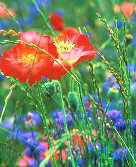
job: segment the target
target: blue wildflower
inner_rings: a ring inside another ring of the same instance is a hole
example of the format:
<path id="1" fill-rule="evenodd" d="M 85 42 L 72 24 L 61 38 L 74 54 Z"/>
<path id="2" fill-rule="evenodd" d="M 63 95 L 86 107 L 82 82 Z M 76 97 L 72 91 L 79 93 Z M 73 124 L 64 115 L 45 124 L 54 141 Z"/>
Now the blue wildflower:
<path id="1" fill-rule="evenodd" d="M 103 85 L 103 90 L 105 93 L 112 92 L 114 93 L 115 91 L 115 93 L 118 92 L 119 88 L 120 88 L 118 83 L 117 83 L 115 78 L 112 74 L 110 77 L 109 75 Z"/>
<path id="2" fill-rule="evenodd" d="M 15 23 L 11 21 L 0 21 L 0 29 L 14 29 L 16 27 L 16 23 Z"/>
<path id="3" fill-rule="evenodd" d="M 28 166 L 31 167 L 38 167 L 38 162 L 34 159 L 30 160 L 28 160 Z"/>
<path id="4" fill-rule="evenodd" d="M 4 75 L 0 74 L 0 81 L 6 80 L 5 79 L 6 77 Z"/>
<path id="5" fill-rule="evenodd" d="M 101 153 L 103 150 L 104 152 L 104 150 L 101 145 L 102 144 L 96 143 L 98 144 L 94 145 L 90 143 L 87 145 L 87 148 L 89 153 L 93 153 L 94 155 L 94 153 L 98 155 L 99 157 Z"/>
<path id="6" fill-rule="evenodd" d="M 83 159 L 79 159 L 77 162 L 78 166 L 76 167 L 86 167 L 86 161 Z"/>
<path id="7" fill-rule="evenodd" d="M 65 118 L 66 120 L 67 125 L 70 129 L 71 126 L 72 128 L 73 122 L 72 114 L 69 112 L 70 113 L 66 113 L 66 119 L 64 113 L 64 112 L 59 110 L 55 110 L 52 114 L 52 116 L 58 128 L 59 127 L 64 128 Z"/>
<path id="8" fill-rule="evenodd" d="M 36 150 L 36 151 L 40 152 L 44 152 L 48 150 L 48 145 L 45 144 L 47 143 L 43 143 L 41 142 L 37 145 Z"/>
<path id="9" fill-rule="evenodd" d="M 33 18 L 40 15 L 40 14 L 35 5 L 34 4 L 30 4 L 29 7 L 29 15 L 33 17 Z"/>
<path id="10" fill-rule="evenodd" d="M 112 25 L 112 26 L 113 31 L 116 27 L 118 30 L 121 30 L 123 27 L 125 23 L 120 19 L 118 19 L 115 24 L 115 21 Z"/>
<path id="11" fill-rule="evenodd" d="M 93 144 L 89 143 L 87 146 L 89 154 L 90 153 L 94 153 L 96 150 L 95 151 L 95 146 Z"/>
<path id="12" fill-rule="evenodd" d="M 28 112 L 27 115 L 24 116 L 23 120 L 26 125 L 32 126 L 36 126 L 41 125 L 42 121 L 42 119 L 39 113 L 37 112 Z"/>
<path id="13" fill-rule="evenodd" d="M 117 110 L 112 110 L 106 113 L 106 114 L 108 118 L 114 122 L 114 123 L 120 119 L 122 119 L 122 112 Z"/>
<path id="14" fill-rule="evenodd" d="M 136 72 L 136 65 L 134 64 L 128 64 L 127 67 L 130 73 L 133 74 Z"/>
<path id="15" fill-rule="evenodd" d="M 102 108 L 105 112 L 105 109 L 111 110 L 113 108 L 112 105 L 107 104 L 107 100 L 104 98 L 101 99 L 101 100 L 100 102 L 98 97 L 99 96 L 95 96 L 93 97 L 97 104 L 100 104 L 98 103 L 101 102 Z"/>
<path id="16" fill-rule="evenodd" d="M 84 96 L 83 98 L 83 102 L 86 110 L 89 111 L 90 111 L 91 105 L 90 99 L 89 96 Z"/>
<path id="17" fill-rule="evenodd" d="M 27 147 L 24 151 L 24 155 L 28 157 L 33 157 L 33 149 L 32 149 L 29 147 Z"/>
<path id="18" fill-rule="evenodd" d="M 123 28 L 124 24 L 122 20 L 117 20 L 117 27 L 119 30 Z"/>
<path id="19" fill-rule="evenodd" d="M 31 144 L 33 145 L 27 145 L 27 146 L 24 152 L 24 155 L 30 157 L 34 157 L 34 158 L 39 160 L 40 158 L 40 154 L 44 152 L 48 149 L 48 146 L 41 142 L 37 142 L 37 140 L 35 143 L 35 141 Z"/>
<path id="20" fill-rule="evenodd" d="M 27 17 L 29 18 L 25 18 L 21 19 L 23 18 L 18 18 L 17 21 L 20 26 L 21 27 L 28 26 L 32 26 L 32 24 L 33 18 L 31 17 Z"/>
<path id="21" fill-rule="evenodd" d="M 126 160 L 128 156 L 128 149 L 124 148 L 120 148 L 118 149 L 112 153 L 112 156 L 113 160 L 120 161 Z"/>
<path id="22" fill-rule="evenodd" d="M 97 153 L 101 151 L 102 151 L 102 147 L 101 144 L 97 143 L 96 145 L 96 149 Z"/>
<path id="23" fill-rule="evenodd" d="M 0 21 L 0 29 L 4 29 L 8 28 L 9 24 L 9 23 L 4 21 Z"/>
<path id="24" fill-rule="evenodd" d="M 118 131 L 123 132 L 126 128 L 126 122 L 122 119 L 121 119 L 117 120 L 117 121 L 114 126 L 115 126 L 115 127 Z"/>
<path id="25" fill-rule="evenodd" d="M 9 130 L 9 135 L 7 136 L 13 140 L 18 140 L 21 135 L 22 135 L 22 130 L 21 132 L 20 128 L 16 127 L 10 131 Z"/>
<path id="26" fill-rule="evenodd" d="M 11 131 L 14 127 L 14 122 L 15 118 L 14 117 L 10 117 L 12 118 L 9 118 L 3 121 L 0 125 L 1 128 L 11 129 Z"/>
<path id="27" fill-rule="evenodd" d="M 22 143 L 20 144 L 24 144 L 26 146 L 34 148 L 38 145 L 38 140 L 37 142 L 36 138 L 38 135 L 38 133 L 34 131 L 30 132 L 21 132 L 17 137 L 17 139 Z"/>

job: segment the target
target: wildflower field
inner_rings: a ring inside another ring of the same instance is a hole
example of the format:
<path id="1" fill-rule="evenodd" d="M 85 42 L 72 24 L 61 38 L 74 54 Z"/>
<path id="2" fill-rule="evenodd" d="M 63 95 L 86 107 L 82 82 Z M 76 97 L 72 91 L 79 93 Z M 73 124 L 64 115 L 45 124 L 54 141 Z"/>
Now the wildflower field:
<path id="1" fill-rule="evenodd" d="M 0 167 L 136 167 L 136 0 L 1 0 L 0 3 Z"/>

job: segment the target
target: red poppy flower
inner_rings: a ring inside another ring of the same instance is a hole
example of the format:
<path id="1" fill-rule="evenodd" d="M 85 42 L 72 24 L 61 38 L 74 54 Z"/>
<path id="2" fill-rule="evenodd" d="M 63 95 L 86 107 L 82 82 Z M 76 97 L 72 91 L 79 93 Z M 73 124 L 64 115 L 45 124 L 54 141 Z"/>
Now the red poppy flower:
<path id="1" fill-rule="evenodd" d="M 123 13 L 125 17 L 129 19 L 136 10 L 136 5 L 132 3 L 124 2 L 126 3 L 124 3 L 121 5 L 115 5 L 114 10 L 116 13 L 121 12 Z"/>
<path id="2" fill-rule="evenodd" d="M 49 16 L 49 20 L 51 24 L 51 25 L 55 31 L 60 31 L 64 30 L 64 21 L 63 17 L 57 14 L 58 13 L 54 13 Z"/>
<path id="3" fill-rule="evenodd" d="M 44 35 L 40 35 L 39 33 L 35 32 L 21 32 L 19 35 L 19 37 L 21 41 L 22 44 L 33 44 L 37 46 L 41 49 L 43 49 L 47 51 L 49 53 L 51 53 L 51 55 L 50 55 L 52 59 L 53 62 L 55 57 L 56 59 L 58 55 L 57 52 L 56 48 L 53 41 L 52 40 L 50 36 Z"/>
<path id="4" fill-rule="evenodd" d="M 91 43 L 90 45 L 89 39 L 84 35 L 76 31 L 76 29 L 72 28 L 67 28 L 58 35 L 54 40 L 55 45 L 57 49 L 58 55 L 58 59 L 54 62 L 51 73 L 50 74 L 48 77 L 49 79 L 58 80 L 59 80 L 65 75 L 74 67 L 78 64 L 84 61 L 89 61 L 95 59 L 96 55 L 96 52 L 92 45 Z"/>
<path id="5" fill-rule="evenodd" d="M 26 35 L 25 33 L 19 38 L 23 41 L 29 43 L 33 43 L 36 45 L 38 45 L 38 41 L 39 43 L 39 47 L 45 51 L 47 52 L 45 53 L 38 49 L 33 47 L 33 48 L 27 45 L 23 44 L 19 44 L 12 48 L 12 49 L 3 53 L 5 54 L 1 57 L 0 62 L 0 67 L 2 71 L 6 76 L 10 76 L 14 77 L 22 83 L 26 83 L 26 82 L 31 86 L 36 83 L 44 76 L 48 76 L 49 71 L 50 71 L 54 61 L 52 57 L 57 57 L 56 47 L 53 44 L 48 36 L 40 36 L 41 39 L 40 42 L 34 38 L 34 36 L 31 37 L 33 38 L 26 39 L 25 36 Z M 38 38 L 38 34 L 37 36 L 35 34 L 35 38 L 36 37 Z"/>

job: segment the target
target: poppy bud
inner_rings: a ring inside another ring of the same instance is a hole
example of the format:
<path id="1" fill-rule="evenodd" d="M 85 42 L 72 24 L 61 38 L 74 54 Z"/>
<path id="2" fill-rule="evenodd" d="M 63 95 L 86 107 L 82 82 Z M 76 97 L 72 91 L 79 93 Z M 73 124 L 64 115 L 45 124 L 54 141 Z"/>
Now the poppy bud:
<path id="1" fill-rule="evenodd" d="M 63 17 L 57 14 L 58 13 L 54 13 L 50 15 L 49 18 L 50 23 L 52 27 L 55 31 L 60 31 L 64 30 L 64 21 Z"/>

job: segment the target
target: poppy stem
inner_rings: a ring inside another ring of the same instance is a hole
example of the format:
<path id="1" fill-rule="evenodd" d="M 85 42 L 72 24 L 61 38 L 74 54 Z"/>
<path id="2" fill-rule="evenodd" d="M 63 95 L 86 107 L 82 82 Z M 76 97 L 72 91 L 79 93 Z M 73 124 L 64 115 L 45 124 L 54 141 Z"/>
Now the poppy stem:
<path id="1" fill-rule="evenodd" d="M 5 100 L 5 103 L 0 117 L 0 124 L 2 122 L 5 111 L 9 100 L 12 94 L 13 90 L 17 85 L 17 83 L 16 83 L 10 87 L 10 90 Z"/>

